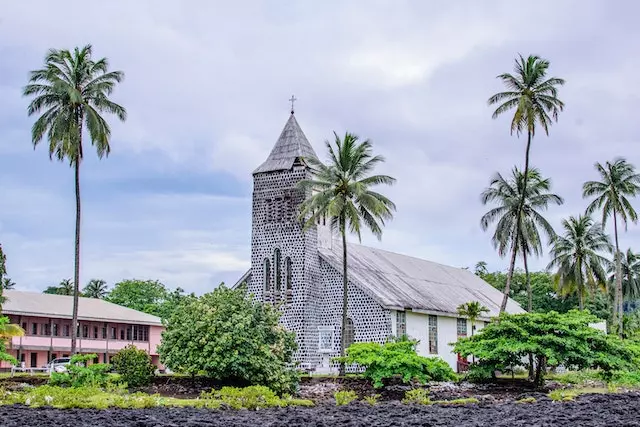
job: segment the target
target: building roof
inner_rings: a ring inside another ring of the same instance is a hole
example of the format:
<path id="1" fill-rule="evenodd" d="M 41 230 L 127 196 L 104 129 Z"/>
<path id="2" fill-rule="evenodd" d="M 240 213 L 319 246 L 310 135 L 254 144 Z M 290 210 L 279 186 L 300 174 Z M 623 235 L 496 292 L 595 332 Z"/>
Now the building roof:
<path id="1" fill-rule="evenodd" d="M 440 264 L 413 257 L 355 244 L 348 244 L 348 274 L 351 281 L 386 308 L 400 310 L 410 309 L 417 312 L 456 315 L 458 305 L 477 300 L 491 311 L 485 317 L 498 316 L 503 294 L 470 271 Z M 342 272 L 342 245 L 334 241 L 331 249 L 319 249 L 321 257 L 338 271 Z M 510 299 L 507 305 L 507 312 L 514 313 L 524 312 L 517 302 Z"/>
<path id="2" fill-rule="evenodd" d="M 292 112 L 271 152 L 268 157 L 253 173 L 254 174 L 284 170 L 288 170 L 292 168 L 296 160 L 305 157 L 312 157 L 317 158 L 316 154 L 299 125 L 293 113 Z"/>
<path id="3" fill-rule="evenodd" d="M 51 317 L 72 319 L 73 297 L 70 296 L 8 290 L 3 293 L 7 299 L 2 308 L 2 314 Z M 162 325 L 161 318 L 99 299 L 79 297 L 78 319 L 88 321 L 104 321 L 151 325 Z"/>

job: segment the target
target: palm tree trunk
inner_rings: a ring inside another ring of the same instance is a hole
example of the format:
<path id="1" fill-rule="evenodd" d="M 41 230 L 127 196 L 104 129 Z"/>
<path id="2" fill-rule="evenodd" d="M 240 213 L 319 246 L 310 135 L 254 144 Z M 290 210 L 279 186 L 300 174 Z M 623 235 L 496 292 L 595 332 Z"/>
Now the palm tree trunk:
<path id="1" fill-rule="evenodd" d="M 532 312 L 532 292 L 531 285 L 530 276 L 528 268 L 527 256 L 526 251 L 523 250 L 523 260 L 525 272 L 526 281 L 528 298 L 527 307 L 527 312 Z M 533 354 L 529 353 L 528 357 L 529 361 L 529 365 L 528 374 L 529 380 L 534 380 L 534 361 Z"/>
<path id="2" fill-rule="evenodd" d="M 616 253 L 615 258 L 616 266 L 615 281 L 616 285 L 615 294 L 615 306 L 614 310 L 617 314 L 616 318 L 618 325 L 618 333 L 620 337 L 622 337 L 623 331 L 623 305 L 622 282 L 621 253 L 620 255 L 618 236 L 617 220 L 616 209 L 613 210 L 614 230 Z"/>
<path id="3" fill-rule="evenodd" d="M 81 116 L 78 114 L 78 127 L 79 131 L 78 150 L 76 157 L 74 166 L 75 176 L 76 219 L 75 228 L 75 246 L 74 269 L 74 281 L 73 304 L 72 320 L 71 343 L 71 355 L 76 355 L 78 326 L 78 314 L 80 271 L 80 236 L 81 214 L 80 179 L 80 165 L 82 157 L 82 125 Z"/>
<path id="4" fill-rule="evenodd" d="M 343 250 L 343 296 L 342 319 L 341 335 L 340 356 L 342 359 L 345 355 L 346 336 L 347 316 L 348 294 L 347 258 L 346 229 L 346 220 L 342 217 L 341 223 L 341 227 Z M 344 376 L 346 372 L 346 367 L 344 362 L 340 362 L 339 375 Z"/>
<path id="5" fill-rule="evenodd" d="M 516 227 L 515 231 L 516 239 L 516 244 L 514 244 L 514 249 L 505 287 L 505 291 L 500 310 L 500 313 L 505 312 L 509 294 L 509 293 L 514 271 L 516 253 L 517 251 L 517 240 L 520 233 L 520 225 L 523 207 L 525 202 L 528 179 L 529 162 L 530 150 L 532 138 L 532 133 L 529 129 L 525 155 L 525 163 L 523 185 L 522 193 L 518 209 L 516 215 Z"/>

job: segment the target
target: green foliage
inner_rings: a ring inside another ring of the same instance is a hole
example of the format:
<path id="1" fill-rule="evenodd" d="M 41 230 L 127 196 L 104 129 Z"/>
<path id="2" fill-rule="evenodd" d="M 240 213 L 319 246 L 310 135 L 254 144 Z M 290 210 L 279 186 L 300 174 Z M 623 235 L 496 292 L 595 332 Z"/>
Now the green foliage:
<path id="1" fill-rule="evenodd" d="M 574 390 L 561 389 L 557 389 L 552 391 L 547 395 L 554 401 L 571 401 L 575 399 L 579 393 Z"/>
<path id="2" fill-rule="evenodd" d="M 640 388 L 640 371 L 636 370 L 634 371 L 618 371 L 613 373 L 609 378 L 609 384 L 616 386 L 630 388 Z"/>
<path id="3" fill-rule="evenodd" d="M 534 403 L 537 401 L 536 398 L 532 397 L 525 397 L 527 398 L 523 398 L 516 401 L 517 404 L 529 404 Z"/>
<path id="4" fill-rule="evenodd" d="M 479 399 L 472 397 L 468 397 L 470 398 L 462 398 L 450 400 L 443 400 L 435 401 L 431 402 L 434 404 L 447 405 L 462 405 L 475 404 L 479 403 Z"/>
<path id="5" fill-rule="evenodd" d="M 380 396 L 379 394 L 375 394 L 373 395 L 366 396 L 362 399 L 371 406 L 375 406 L 378 402 L 378 398 L 379 400 Z"/>
<path id="6" fill-rule="evenodd" d="M 124 280 L 115 284 L 112 290 L 106 295 L 105 300 L 120 305 L 160 317 L 164 320 L 168 319 L 174 311 L 178 309 L 182 304 L 190 301 L 195 298 L 194 293 L 186 295 L 183 289 L 178 288 L 173 291 L 169 291 L 162 283 L 156 280 Z"/>
<path id="7" fill-rule="evenodd" d="M 358 397 L 356 392 L 351 390 L 341 390 L 343 391 L 338 391 L 334 393 L 334 398 L 337 406 L 342 406 L 347 405 L 353 401 L 357 400 Z"/>
<path id="8" fill-rule="evenodd" d="M 413 389 L 406 392 L 402 402 L 406 404 L 420 404 L 427 405 L 432 403 L 429 397 L 429 390 L 424 388 L 416 388 L 418 389 Z"/>
<path id="9" fill-rule="evenodd" d="M 51 379 L 49 383 L 53 386 L 88 387 L 96 388 L 105 387 L 109 382 L 109 377 L 108 373 L 112 366 L 108 364 L 87 364 L 87 362 L 97 359 L 97 354 L 89 354 L 87 355 L 75 355 L 71 358 L 70 363 L 67 367 L 67 372 L 61 373 L 52 373 Z"/>
<path id="10" fill-rule="evenodd" d="M 577 369 L 601 369 L 604 376 L 619 370 L 628 370 L 637 368 L 638 348 L 613 336 L 607 335 L 600 331 L 590 327 L 589 323 L 596 322 L 597 318 L 586 312 L 573 310 L 564 314 L 553 312 L 546 313 L 502 314 L 497 321 L 492 322 L 473 337 L 460 339 L 454 346 L 454 351 L 464 357 L 472 355 L 479 359 L 478 369 L 493 371 L 505 371 L 520 365 L 529 354 L 533 355 L 537 365 L 535 381 L 538 385 L 542 382 L 547 366 L 556 366 L 561 365 Z"/>
<path id="11" fill-rule="evenodd" d="M 74 283 L 72 279 L 64 279 L 56 286 L 50 286 L 46 288 L 42 293 L 47 294 L 64 295 L 69 296 L 73 295 L 74 291 Z"/>
<path id="12" fill-rule="evenodd" d="M 158 349 L 162 362 L 173 371 L 191 375 L 201 374 L 218 380 L 255 385 L 267 385 L 278 393 L 294 392 L 299 377 L 291 367 L 293 353 L 296 347 L 294 334 L 285 330 L 279 323 L 280 313 L 272 306 L 246 297 L 242 290 L 233 290 L 221 285 L 212 292 L 181 305 L 167 321 L 161 344 Z"/>
<path id="13" fill-rule="evenodd" d="M 224 387 L 219 390 L 213 390 L 210 392 L 203 392 L 200 399 L 218 401 L 228 406 L 233 409 L 246 409 L 255 410 L 263 408 L 275 407 L 298 406 L 314 406 L 312 401 L 300 399 L 293 399 L 289 394 L 279 398 L 270 388 L 263 386 L 251 386 L 246 388 Z"/>
<path id="14" fill-rule="evenodd" d="M 111 361 L 114 371 L 120 374 L 122 380 L 130 387 L 137 387 L 144 386 L 149 384 L 154 374 L 155 368 L 148 353 L 130 344 L 114 355 Z"/>
<path id="15" fill-rule="evenodd" d="M 416 351 L 417 341 L 404 339 L 390 341 L 384 344 L 374 343 L 355 343 L 348 347 L 346 358 L 337 358 L 337 360 L 349 364 L 357 364 L 365 368 L 364 377 L 370 379 L 376 388 L 383 387 L 383 380 L 400 375 L 405 383 L 415 379 L 424 383 L 430 381 L 447 381 L 456 379 L 455 374 L 448 364 L 439 358 L 419 356 Z"/>
<path id="16" fill-rule="evenodd" d="M 83 296 L 90 298 L 103 299 L 107 295 L 108 289 L 107 284 L 106 286 L 106 281 L 99 279 L 91 279 L 82 291 Z"/>
<path id="17" fill-rule="evenodd" d="M 19 362 L 7 352 L 5 338 L 0 334 L 0 361 L 4 361 L 15 365 Z M 0 332 L 3 331 L 10 325 L 9 317 L 1 316 L 0 314 Z"/>
<path id="18" fill-rule="evenodd" d="M 601 381 L 602 377 L 600 372 L 595 370 L 586 369 L 581 371 L 569 371 L 564 373 L 558 374 L 550 374 L 547 379 L 558 382 L 563 384 L 567 384 L 578 385 L 583 384 L 589 381 Z"/>

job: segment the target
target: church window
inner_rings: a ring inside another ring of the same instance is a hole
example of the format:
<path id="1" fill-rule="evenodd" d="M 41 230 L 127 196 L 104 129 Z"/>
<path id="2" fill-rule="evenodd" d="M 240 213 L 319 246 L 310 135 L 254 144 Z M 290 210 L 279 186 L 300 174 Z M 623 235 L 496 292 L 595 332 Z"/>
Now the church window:
<path id="1" fill-rule="evenodd" d="M 275 279 L 275 286 L 276 292 L 280 292 L 281 290 L 281 254 L 280 249 L 276 248 L 274 252 L 274 257 Z"/>
<path id="2" fill-rule="evenodd" d="M 290 257 L 286 257 L 285 261 L 286 277 L 286 289 L 288 290 L 292 290 L 292 265 Z"/>
<path id="3" fill-rule="evenodd" d="M 349 348 L 349 346 L 355 342 L 355 333 L 354 324 L 351 318 L 347 318 L 347 320 L 345 330 L 345 348 Z"/>
<path id="4" fill-rule="evenodd" d="M 402 311 L 397 311 L 396 314 L 396 333 L 397 337 L 401 337 L 405 335 L 406 335 L 406 312 Z"/>
<path id="5" fill-rule="evenodd" d="M 438 339 L 437 316 L 433 315 L 429 315 L 428 320 L 429 344 L 429 354 L 438 354 L 438 345 L 437 343 Z"/>
<path id="6" fill-rule="evenodd" d="M 269 259 L 265 259 L 264 262 L 264 288 L 265 292 L 269 292 L 270 290 L 271 270 L 271 265 Z"/>
<path id="7" fill-rule="evenodd" d="M 457 321 L 457 336 L 460 337 L 466 337 L 467 335 L 467 319 L 463 318 L 458 318 Z"/>
<path id="8" fill-rule="evenodd" d="M 333 352 L 334 346 L 333 342 L 334 340 L 334 327 L 324 327 L 320 326 L 318 329 L 319 345 L 319 351 L 321 352 L 328 353 Z"/>

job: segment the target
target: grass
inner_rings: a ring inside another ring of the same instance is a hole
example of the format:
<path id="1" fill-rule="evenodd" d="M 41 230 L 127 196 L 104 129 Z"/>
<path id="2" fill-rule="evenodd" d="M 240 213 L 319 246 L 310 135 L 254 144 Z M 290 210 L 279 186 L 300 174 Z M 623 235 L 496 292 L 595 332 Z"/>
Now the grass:
<path id="1" fill-rule="evenodd" d="M 358 397 L 355 391 L 347 390 L 343 390 L 345 391 L 338 391 L 334 393 L 335 403 L 336 401 L 336 406 L 342 406 L 347 405 L 358 398 Z"/>
<path id="2" fill-rule="evenodd" d="M 469 398 L 463 398 L 451 400 L 445 400 L 433 401 L 432 404 L 447 405 L 459 405 L 476 404 L 480 401 L 476 398 L 471 397 Z"/>
<path id="3" fill-rule="evenodd" d="M 527 398 L 523 398 L 516 401 L 517 404 L 529 404 L 534 403 L 537 401 L 536 398 L 532 397 L 525 397 Z"/>
<path id="4" fill-rule="evenodd" d="M 610 387 L 605 388 L 603 387 L 582 387 L 584 388 L 563 389 L 559 389 L 551 391 L 548 395 L 553 401 L 572 401 L 577 397 L 584 394 L 602 394 L 615 393 L 617 389 Z"/>

